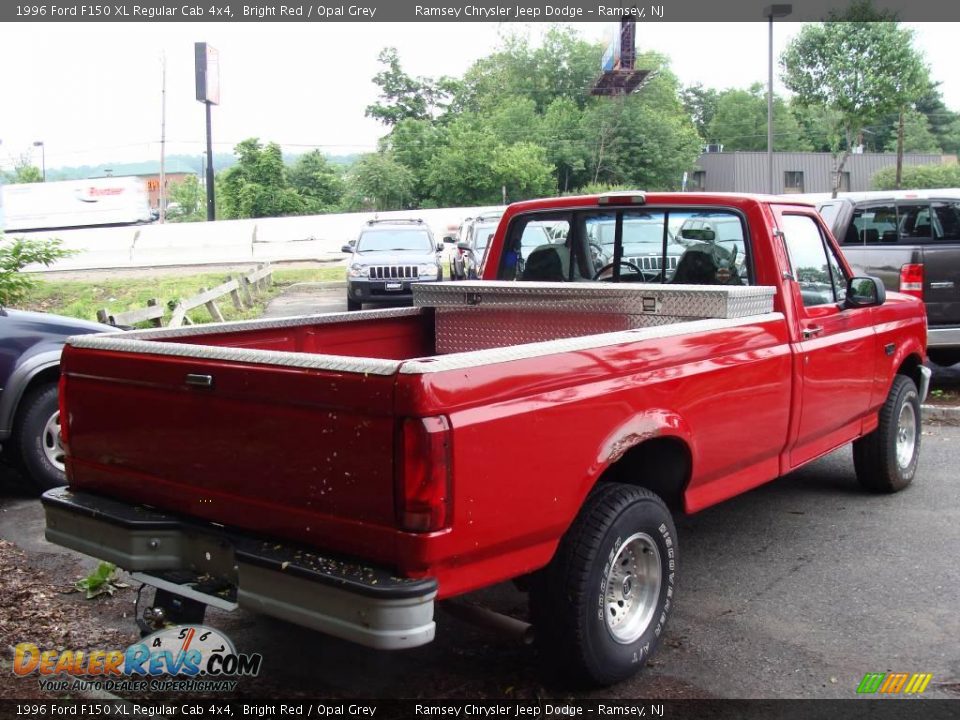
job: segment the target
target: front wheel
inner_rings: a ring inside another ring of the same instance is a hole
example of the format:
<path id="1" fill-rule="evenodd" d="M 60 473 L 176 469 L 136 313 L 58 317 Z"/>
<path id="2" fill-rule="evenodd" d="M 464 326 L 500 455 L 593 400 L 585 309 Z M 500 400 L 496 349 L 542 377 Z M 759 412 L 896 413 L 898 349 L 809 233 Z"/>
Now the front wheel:
<path id="1" fill-rule="evenodd" d="M 362 309 L 362 303 L 358 301 L 348 298 L 347 301 L 347 311 L 358 311 Z"/>
<path id="2" fill-rule="evenodd" d="M 921 414 L 919 396 L 915 383 L 908 376 L 898 375 L 894 378 L 888 397 L 880 411 L 878 428 L 853 443 L 853 456 L 857 479 L 863 487 L 874 492 L 883 493 L 897 492 L 909 485 L 915 474 L 919 458 L 921 439 Z"/>
<path id="3" fill-rule="evenodd" d="M 36 489 L 43 491 L 66 484 L 64 454 L 60 438 L 60 418 L 58 402 L 58 389 L 56 383 L 47 383 L 30 390 L 23 398 L 18 416 L 15 442 L 20 464 L 31 482 Z"/>
<path id="4" fill-rule="evenodd" d="M 531 589 L 531 612 L 544 661 L 568 681 L 585 686 L 606 686 L 628 678 L 640 670 L 659 645 L 673 602 L 678 559 L 675 528 L 670 512 L 660 497 L 645 489 L 613 482 L 599 486 L 588 498 L 572 527 L 567 531 L 551 564 L 537 577 Z"/>

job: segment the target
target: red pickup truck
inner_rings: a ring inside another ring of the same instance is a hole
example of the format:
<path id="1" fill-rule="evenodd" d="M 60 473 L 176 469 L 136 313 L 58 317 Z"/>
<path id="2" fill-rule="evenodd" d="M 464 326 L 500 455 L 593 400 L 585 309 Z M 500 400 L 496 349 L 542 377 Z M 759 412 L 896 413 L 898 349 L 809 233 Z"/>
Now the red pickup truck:
<path id="1" fill-rule="evenodd" d="M 61 424 L 69 487 L 44 494 L 48 540 L 117 564 L 158 589 L 151 618 L 186 621 L 198 604 L 250 608 L 375 648 L 409 648 L 433 640 L 435 603 L 511 578 L 530 591 L 532 623 L 545 658 L 573 680 L 599 685 L 617 682 L 639 669 L 657 647 L 675 603 L 680 559 L 673 514 L 692 513 L 756 487 L 853 441 L 856 477 L 870 491 L 891 492 L 907 487 L 915 473 L 920 449 L 920 405 L 928 386 L 925 309 L 917 299 L 890 292 L 875 278 L 854 276 L 813 206 L 770 197 L 634 193 L 526 201 L 507 208 L 481 268 L 481 281 L 417 285 L 414 307 L 74 337 L 62 356 Z"/>

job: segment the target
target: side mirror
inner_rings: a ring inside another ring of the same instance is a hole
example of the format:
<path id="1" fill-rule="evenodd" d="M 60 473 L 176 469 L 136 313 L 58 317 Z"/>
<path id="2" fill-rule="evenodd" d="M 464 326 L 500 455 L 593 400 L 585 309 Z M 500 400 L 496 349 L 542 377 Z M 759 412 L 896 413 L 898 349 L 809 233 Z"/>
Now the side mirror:
<path id="1" fill-rule="evenodd" d="M 870 276 L 855 276 L 848 281 L 846 297 L 844 304 L 844 308 L 862 308 L 882 305 L 886 299 L 886 290 L 882 281 L 878 278 Z"/>
<path id="2" fill-rule="evenodd" d="M 441 253 L 444 251 L 444 244 L 442 243 L 437 243 L 436 248 L 436 252 Z"/>
<path id="3" fill-rule="evenodd" d="M 443 238 L 443 243 L 447 244 L 451 244 L 455 243 L 456 239 L 455 236 L 451 235 L 445 235 Z"/>
<path id="4" fill-rule="evenodd" d="M 353 254 L 354 250 L 353 246 L 349 244 L 341 246 L 341 252 L 349 254 Z"/>

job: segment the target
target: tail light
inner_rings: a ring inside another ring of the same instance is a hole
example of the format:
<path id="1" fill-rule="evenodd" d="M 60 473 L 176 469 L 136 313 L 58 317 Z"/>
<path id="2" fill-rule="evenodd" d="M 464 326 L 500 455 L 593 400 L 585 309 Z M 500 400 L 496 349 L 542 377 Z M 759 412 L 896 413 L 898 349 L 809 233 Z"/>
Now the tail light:
<path id="1" fill-rule="evenodd" d="M 900 270 L 900 278 L 899 289 L 901 293 L 913 296 L 919 299 L 923 300 L 923 289 L 924 275 L 923 264 L 904 264 Z"/>
<path id="2" fill-rule="evenodd" d="M 403 422 L 400 439 L 401 453 L 398 459 L 397 498 L 398 519 L 401 529 L 412 532 L 432 532 L 448 527 L 451 521 L 451 448 L 449 424 L 445 417 L 409 418 Z"/>

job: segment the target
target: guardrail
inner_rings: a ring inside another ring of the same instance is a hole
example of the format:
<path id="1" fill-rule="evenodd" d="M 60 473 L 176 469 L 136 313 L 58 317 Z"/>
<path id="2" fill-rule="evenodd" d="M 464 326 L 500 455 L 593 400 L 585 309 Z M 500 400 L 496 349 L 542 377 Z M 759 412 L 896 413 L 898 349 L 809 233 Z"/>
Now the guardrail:
<path id="1" fill-rule="evenodd" d="M 254 298 L 268 292 L 272 284 L 272 267 L 267 263 L 259 265 L 249 273 L 229 278 L 226 282 L 213 288 L 201 288 L 199 293 L 193 296 L 162 303 L 156 298 L 148 299 L 146 307 L 132 310 L 112 313 L 106 307 L 97 311 L 97 320 L 102 323 L 117 326 L 129 326 L 148 321 L 153 327 L 162 327 L 167 308 L 171 309 L 171 315 L 166 324 L 170 327 L 179 327 L 185 324 L 194 324 L 186 313 L 204 306 L 214 322 L 224 322 L 224 317 L 216 301 L 229 295 L 236 310 L 243 311 L 254 306 L 255 302 Z"/>

